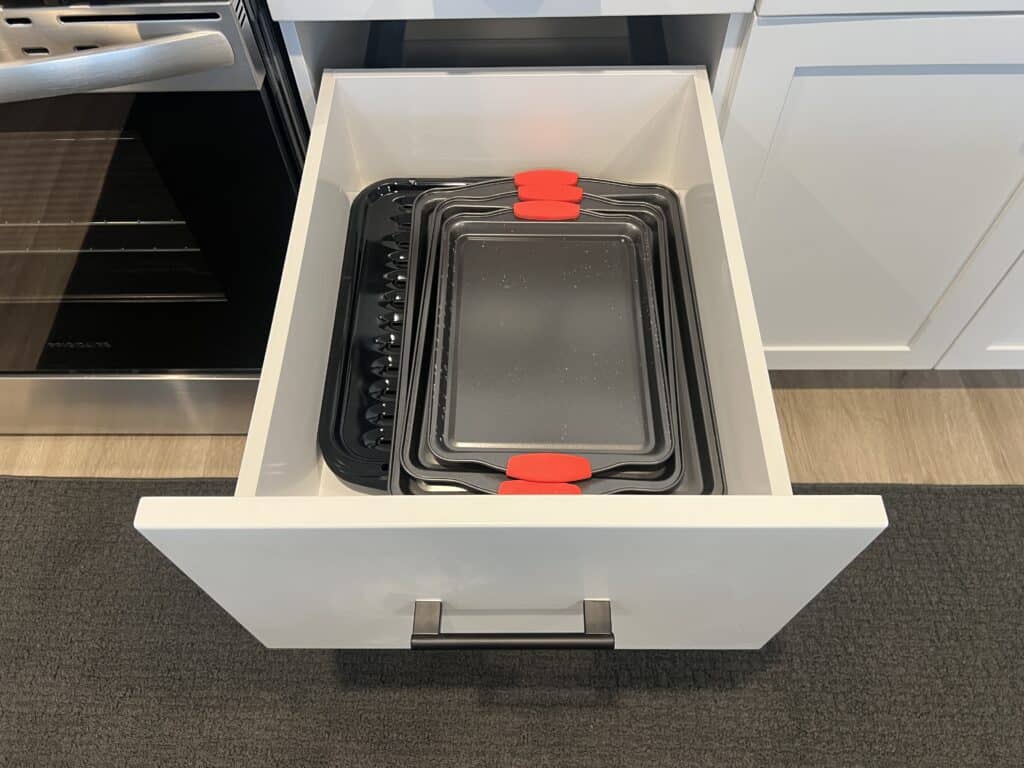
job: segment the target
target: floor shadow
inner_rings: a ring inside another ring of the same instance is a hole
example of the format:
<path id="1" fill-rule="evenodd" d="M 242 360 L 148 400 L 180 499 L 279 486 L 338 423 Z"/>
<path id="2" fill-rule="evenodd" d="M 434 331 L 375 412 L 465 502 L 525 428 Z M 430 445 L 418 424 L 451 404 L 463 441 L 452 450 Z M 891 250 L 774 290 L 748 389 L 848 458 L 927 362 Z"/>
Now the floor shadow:
<path id="1" fill-rule="evenodd" d="M 343 689 L 389 688 L 394 689 L 433 688 L 470 688 L 478 690 L 482 704 L 506 704 L 600 706 L 612 704 L 620 692 L 666 689 L 674 692 L 739 689 L 777 660 L 783 651 L 778 637 L 757 651 L 338 651 L 335 655 L 337 683 Z"/>

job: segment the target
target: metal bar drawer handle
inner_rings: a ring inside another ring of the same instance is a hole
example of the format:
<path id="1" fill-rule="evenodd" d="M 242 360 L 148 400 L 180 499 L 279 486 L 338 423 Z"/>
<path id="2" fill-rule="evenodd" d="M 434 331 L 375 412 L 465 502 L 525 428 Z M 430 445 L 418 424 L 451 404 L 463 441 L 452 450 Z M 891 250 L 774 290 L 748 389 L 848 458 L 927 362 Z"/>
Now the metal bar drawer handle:
<path id="1" fill-rule="evenodd" d="M 583 600 L 584 631 L 580 633 L 445 633 L 441 632 L 442 602 L 434 600 L 417 600 L 414 607 L 413 628 L 410 645 L 414 649 L 613 649 L 615 641 L 612 629 L 610 600 Z"/>

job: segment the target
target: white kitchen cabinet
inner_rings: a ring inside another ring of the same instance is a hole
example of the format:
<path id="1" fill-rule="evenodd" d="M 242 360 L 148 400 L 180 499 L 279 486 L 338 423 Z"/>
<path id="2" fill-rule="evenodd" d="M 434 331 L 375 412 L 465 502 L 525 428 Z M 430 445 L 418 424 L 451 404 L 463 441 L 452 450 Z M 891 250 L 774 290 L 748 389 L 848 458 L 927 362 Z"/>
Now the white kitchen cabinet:
<path id="1" fill-rule="evenodd" d="M 409 647 L 415 601 L 444 601 L 446 632 L 569 631 L 579 628 L 581 600 L 609 600 L 618 648 L 759 648 L 886 527 L 881 499 L 874 496 L 792 496 L 706 72 L 701 68 L 328 71 L 321 87 L 271 334 L 235 497 L 142 499 L 134 522 L 138 530 L 264 644 L 273 647 Z M 567 167 L 589 176 L 666 184 L 680 196 L 728 494 L 716 496 L 393 496 L 364 492 L 340 482 L 317 451 L 317 426 L 351 200 L 368 184 L 390 176 L 507 175 L 527 167 Z"/>
<path id="2" fill-rule="evenodd" d="M 760 17 L 752 24 L 733 93 L 724 114 L 724 142 L 769 368 L 932 368 L 1020 252 L 1020 242 L 999 232 L 1020 231 L 1024 208 L 1016 199 L 1024 174 L 1024 15 Z"/>
<path id="3" fill-rule="evenodd" d="M 936 367 L 950 369 L 1001 369 L 1024 368 L 1024 270 L 1021 266 L 1021 255 L 1024 250 L 1024 183 L 1022 183 L 977 248 L 974 256 L 942 300 L 944 305 L 978 308 L 965 328 L 963 322 L 947 323 L 948 334 L 953 343 Z M 935 321 L 949 320 L 952 313 L 946 313 Z"/>

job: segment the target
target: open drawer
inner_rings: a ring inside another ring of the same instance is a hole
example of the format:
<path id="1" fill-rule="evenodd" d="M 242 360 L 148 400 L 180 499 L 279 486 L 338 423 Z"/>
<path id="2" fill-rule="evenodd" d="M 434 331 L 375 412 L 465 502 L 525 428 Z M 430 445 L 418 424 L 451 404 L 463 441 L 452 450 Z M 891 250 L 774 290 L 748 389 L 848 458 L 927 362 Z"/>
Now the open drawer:
<path id="1" fill-rule="evenodd" d="M 409 647 L 416 600 L 443 600 L 446 632 L 569 631 L 578 629 L 582 600 L 610 600 L 618 648 L 759 648 L 886 527 L 886 517 L 879 497 L 792 496 L 706 73 L 702 68 L 599 69 L 327 71 L 324 76 L 271 334 L 236 493 L 232 498 L 148 498 L 140 501 L 136 528 L 261 641 L 271 647 Z M 592 177 L 664 184 L 678 191 L 683 207 L 728 496 L 392 496 L 362 493 L 341 483 L 319 457 L 316 434 L 350 203 L 365 186 L 385 177 L 505 175 L 530 167 L 566 167 Z"/>

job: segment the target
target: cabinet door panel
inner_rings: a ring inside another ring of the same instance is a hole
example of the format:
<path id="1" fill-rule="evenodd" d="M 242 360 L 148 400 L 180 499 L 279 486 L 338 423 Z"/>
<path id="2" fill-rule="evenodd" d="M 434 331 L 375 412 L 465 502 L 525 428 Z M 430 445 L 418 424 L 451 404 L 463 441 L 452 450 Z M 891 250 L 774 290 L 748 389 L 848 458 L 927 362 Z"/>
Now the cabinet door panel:
<path id="1" fill-rule="evenodd" d="M 1014 265 L 942 359 L 939 367 L 958 369 L 1024 369 L 1024 251 Z M 1020 247 L 1024 248 L 1024 242 L 1019 242 Z"/>
<path id="2" fill-rule="evenodd" d="M 936 362 L 1017 254 L 1012 249 L 981 246 L 1009 209 L 1024 173 L 1024 16 L 959 16 L 955 17 L 848 17 L 808 19 L 759 19 L 752 31 L 725 127 L 725 144 L 769 366 L 777 368 L 929 368 Z"/>

